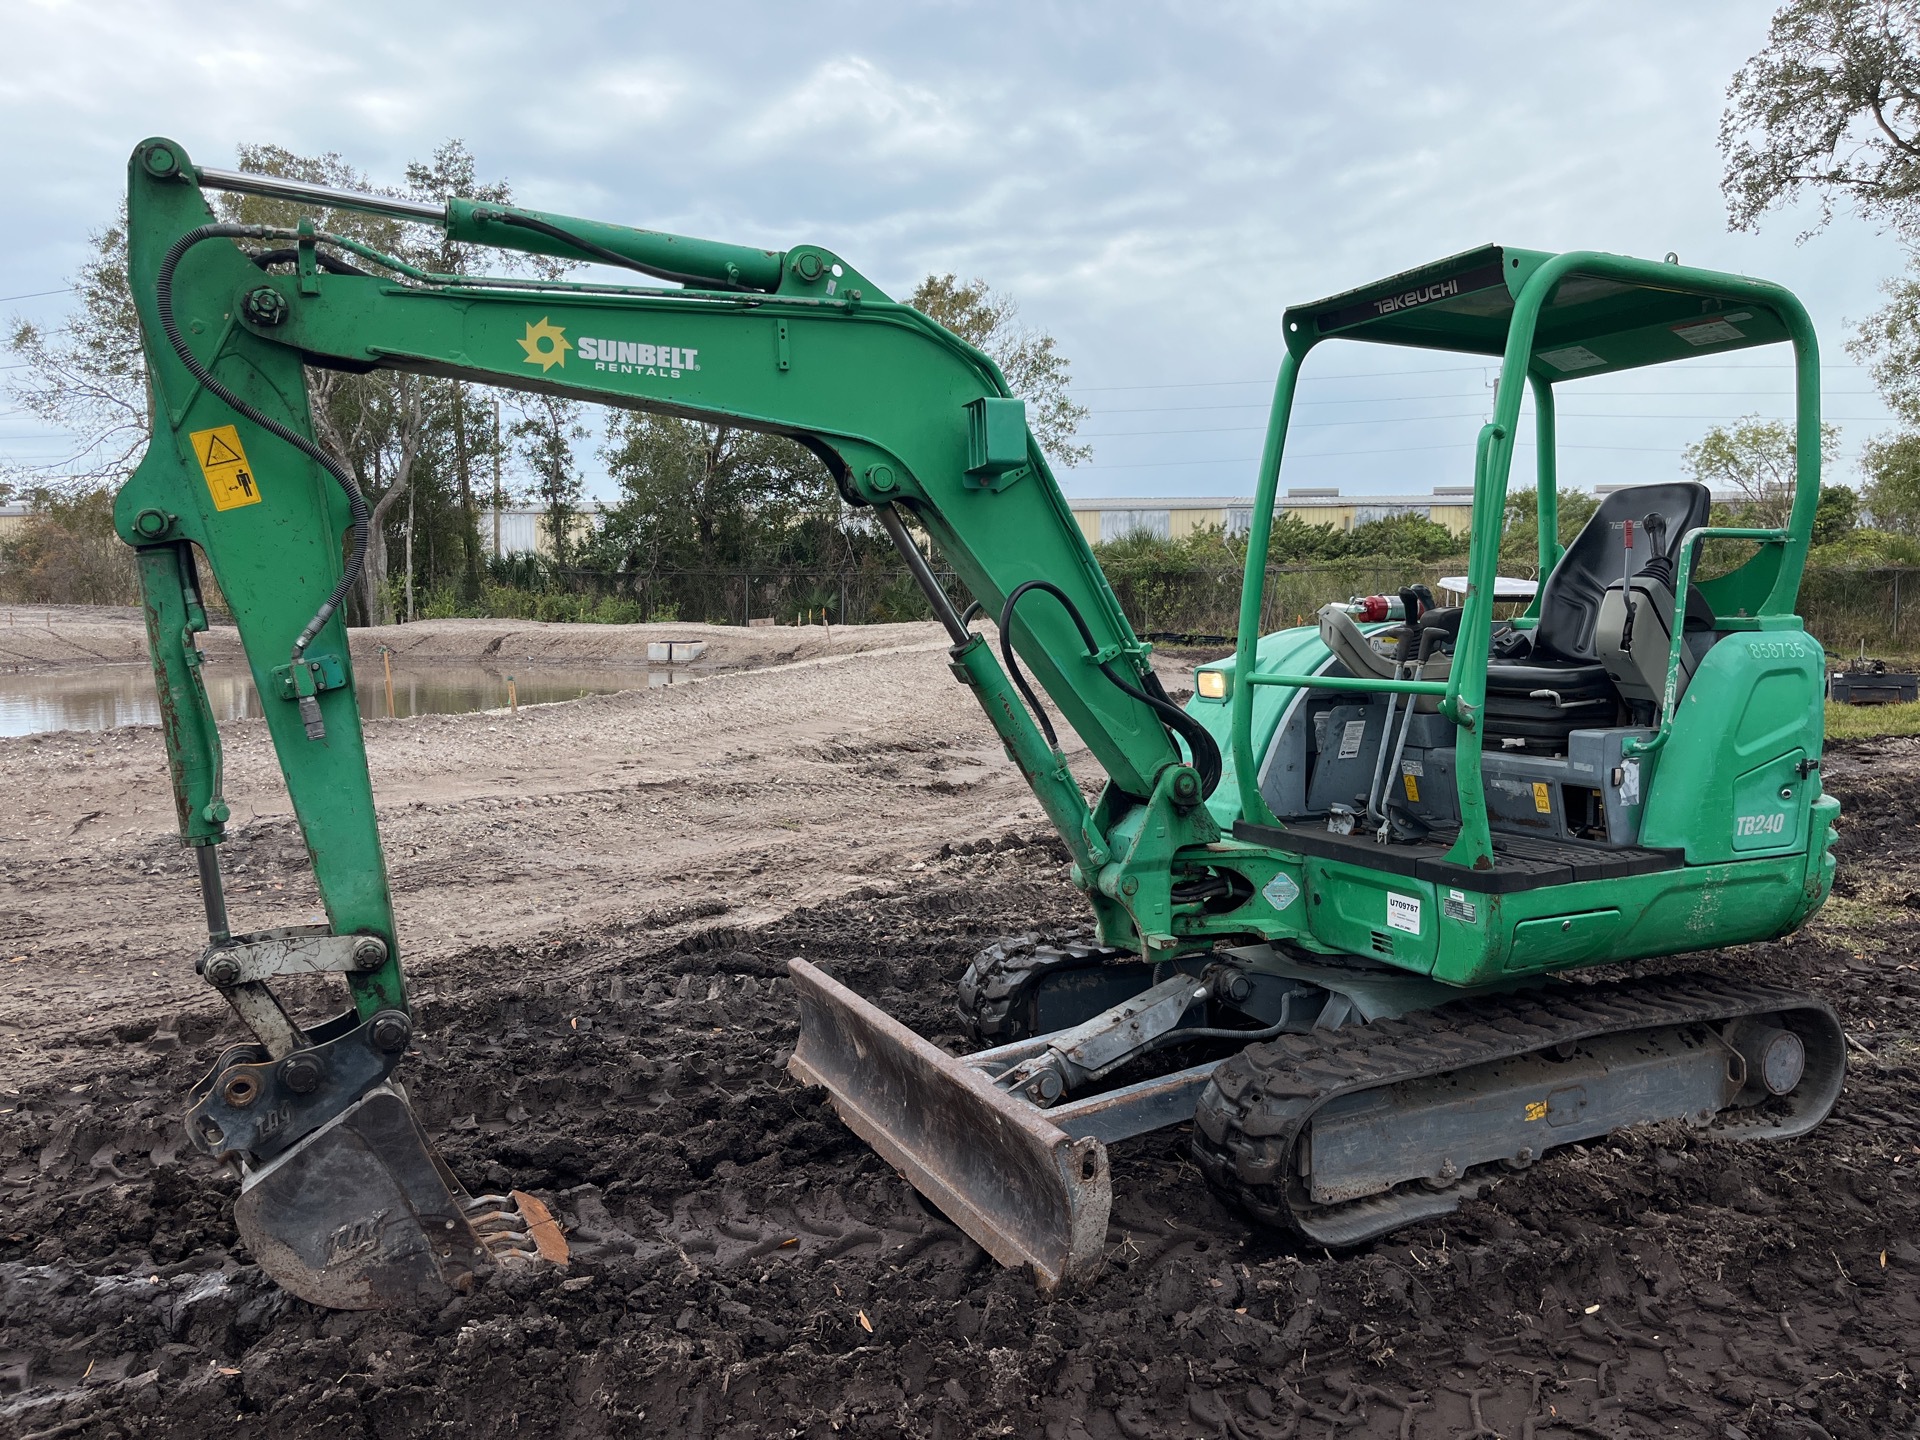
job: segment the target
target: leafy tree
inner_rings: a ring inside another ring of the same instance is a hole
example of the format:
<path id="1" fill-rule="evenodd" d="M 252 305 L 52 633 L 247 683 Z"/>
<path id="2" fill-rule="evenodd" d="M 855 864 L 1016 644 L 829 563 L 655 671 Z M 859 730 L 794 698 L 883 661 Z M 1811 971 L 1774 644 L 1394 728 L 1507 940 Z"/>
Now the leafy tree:
<path id="1" fill-rule="evenodd" d="M 581 402 L 539 392 L 522 398 L 519 405 L 520 415 L 510 430 L 521 458 L 535 476 L 534 491 L 545 512 L 540 523 L 547 529 L 555 561 L 562 567 L 572 564 L 578 544 L 576 529 L 584 487 L 574 456 L 574 446 L 588 435 L 580 420 Z"/>
<path id="2" fill-rule="evenodd" d="M 787 545 L 808 517 L 837 519 L 839 504 L 830 477 L 818 459 L 790 439 L 733 426 L 718 426 L 638 412 L 622 412 L 613 420 L 604 457 L 623 497 L 603 522 L 601 547 L 611 562 L 624 569 L 723 569 L 772 556 Z"/>
<path id="3" fill-rule="evenodd" d="M 926 276 L 915 288 L 908 303 L 990 356 L 1000 368 L 1012 393 L 1026 401 L 1029 428 L 1050 460 L 1067 468 L 1092 458 L 1092 446 L 1072 443 L 1080 423 L 1089 411 L 1070 400 L 1070 361 L 1058 352 L 1053 336 L 1019 323 L 1017 304 L 978 278 L 963 283 L 953 273 Z"/>
<path id="4" fill-rule="evenodd" d="M 1718 491 L 1738 491 L 1746 524 L 1767 527 L 1784 526 L 1792 505 L 1796 481 L 1797 443 L 1793 426 L 1781 421 L 1763 421 L 1757 416 L 1747 416 L 1729 427 L 1713 426 L 1701 440 L 1684 448 L 1681 462 L 1692 478 Z M 1822 428 L 1822 466 L 1830 466 L 1838 453 L 1839 430 L 1829 423 Z"/>
<path id="5" fill-rule="evenodd" d="M 1272 521 L 1268 551 L 1270 562 L 1281 564 L 1334 559 L 1349 552 L 1348 539 L 1330 523 L 1314 524 L 1291 512 L 1282 512 Z"/>
<path id="6" fill-rule="evenodd" d="M 1822 546 L 1836 543 L 1857 529 L 1859 524 L 1860 494 L 1847 485 L 1826 485 L 1821 488 L 1811 531 L 1811 545 Z"/>
<path id="7" fill-rule="evenodd" d="M 1908 432 L 1868 441 L 1860 461 L 1868 481 L 1862 498 L 1874 529 L 1920 538 L 1920 433 Z"/>
<path id="8" fill-rule="evenodd" d="M 1355 556 L 1382 556 L 1429 561 L 1463 553 L 1466 548 L 1465 542 L 1443 526 L 1426 517 L 1413 514 L 1400 514 L 1356 525 L 1347 536 L 1347 554 Z"/>
<path id="9" fill-rule="evenodd" d="M 1535 486 L 1508 490 L 1501 548 L 1501 567 L 1505 572 L 1537 577 L 1539 548 L 1538 492 Z M 1564 487 L 1556 487 L 1557 538 L 1563 548 L 1570 544 L 1599 506 L 1597 498 L 1585 492 Z"/>
<path id="10" fill-rule="evenodd" d="M 471 476 L 475 465 L 491 461 L 495 442 L 491 416 L 463 384 L 392 371 L 360 375 L 317 368 L 306 372 L 317 437 L 359 475 L 373 511 L 376 541 L 370 547 L 358 607 L 367 619 L 384 619 L 390 597 L 389 564 L 403 533 L 424 541 L 415 557 L 429 583 L 441 572 L 461 574 L 463 594 L 477 594 L 480 550 Z M 26 364 L 8 382 L 11 397 L 22 409 L 77 435 L 75 450 L 61 465 L 73 490 L 124 483 L 144 447 L 147 433 L 146 377 L 137 318 L 127 284 L 125 216 L 93 237 L 96 249 L 75 278 L 80 304 L 75 314 L 59 328 L 16 323 L 7 346 Z M 242 145 L 237 155 L 241 169 L 348 189 L 437 200 L 457 191 L 484 200 L 510 199 L 506 184 L 480 181 L 472 157 L 459 141 L 447 141 L 426 161 L 409 166 L 406 189 L 380 188 L 338 154 L 303 155 L 276 145 Z M 223 220 L 288 226 L 309 214 L 325 229 L 346 234 L 430 269 L 466 269 L 471 256 L 436 229 L 355 213 L 223 192 L 213 200 Z M 15 471 L 0 481 L 25 491 L 49 483 L 46 475 Z"/>
<path id="11" fill-rule="evenodd" d="M 139 597 L 131 551 L 119 540 L 113 529 L 111 489 L 98 485 L 77 490 L 42 488 L 31 492 L 29 520 L 0 543 L 0 601 L 35 604 L 131 604 Z"/>
<path id="12" fill-rule="evenodd" d="M 1816 229 L 1829 222 L 1836 202 L 1849 203 L 1859 213 L 1912 236 L 1918 218 L 1912 201 L 1920 194 L 1920 8 L 1910 0 L 1792 0 L 1774 14 L 1767 44 L 1732 77 L 1718 137 L 1726 168 L 1722 184 L 1733 228 L 1755 230 L 1763 213 L 1811 191 L 1821 206 Z"/>
<path id="13" fill-rule="evenodd" d="M 51 327 L 23 319 L 13 321 L 6 348 L 21 365 L 6 382 L 9 398 L 25 413 L 74 437 L 75 444 L 63 458 L 44 466 L 10 466 L 0 477 L 8 490 L 35 490 L 52 484 L 79 491 L 124 483 L 145 449 L 148 426 L 148 402 L 139 328 L 127 278 L 127 219 L 123 201 L 117 221 L 89 236 L 93 250 L 73 278 L 78 307 L 63 323 Z"/>
<path id="14" fill-rule="evenodd" d="M 491 459 L 496 437 L 481 413 L 486 408 L 474 393 L 476 387 L 458 381 L 444 380 L 435 383 L 444 390 L 444 407 L 450 414 L 441 427 L 448 442 L 448 460 L 464 523 L 459 530 L 461 560 L 459 599 L 464 606 L 479 600 L 483 565 L 478 509 L 474 496 L 473 477 L 475 466 Z M 410 163 L 406 170 L 409 198 L 439 203 L 458 196 L 489 204 L 512 204 L 512 192 L 508 182 L 482 180 L 476 160 L 463 141 L 456 138 L 444 141 L 427 161 Z M 466 273 L 475 263 L 475 248 L 455 241 L 445 230 L 427 231 L 423 251 L 431 269 L 440 273 Z M 497 266 L 496 251 L 488 260 Z"/>
<path id="15" fill-rule="evenodd" d="M 1883 397 L 1905 427 L 1920 428 L 1920 278 L 1910 271 L 1907 276 L 1886 280 L 1881 287 L 1886 303 L 1861 323 L 1848 343 L 1848 352 L 1868 367 Z"/>

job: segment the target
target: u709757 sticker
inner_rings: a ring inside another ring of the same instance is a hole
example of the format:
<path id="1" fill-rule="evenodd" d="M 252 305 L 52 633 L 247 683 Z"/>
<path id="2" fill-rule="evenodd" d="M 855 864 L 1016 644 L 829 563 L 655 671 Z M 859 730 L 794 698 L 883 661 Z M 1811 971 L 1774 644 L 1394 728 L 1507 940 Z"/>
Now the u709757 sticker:
<path id="1" fill-rule="evenodd" d="M 1390 928 L 1417 935 L 1421 929 L 1421 903 L 1420 898 L 1389 892 L 1387 896 L 1387 923 Z"/>

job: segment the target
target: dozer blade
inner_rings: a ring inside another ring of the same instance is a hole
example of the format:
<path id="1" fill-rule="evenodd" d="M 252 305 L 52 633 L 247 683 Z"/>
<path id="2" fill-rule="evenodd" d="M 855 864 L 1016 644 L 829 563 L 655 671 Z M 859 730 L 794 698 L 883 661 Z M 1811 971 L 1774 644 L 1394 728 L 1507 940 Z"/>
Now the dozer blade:
<path id="1" fill-rule="evenodd" d="M 1112 1188 L 1105 1147 L 1095 1138 L 1075 1139 L 1045 1119 L 1033 1105 L 1000 1091 L 984 1073 L 941 1050 L 802 959 L 791 959 L 788 967 L 799 1000 L 800 1036 L 788 1069 L 798 1080 L 826 1088 L 840 1117 L 965 1232 L 1002 1264 L 1030 1266 L 1042 1291 L 1083 1275 L 1097 1263 L 1107 1233 Z"/>
<path id="2" fill-rule="evenodd" d="M 522 1217 L 514 1203 L 501 1197 L 470 1198 L 431 1150 L 407 1103 L 395 1089 L 383 1083 L 279 1156 L 247 1173 L 234 1212 L 240 1236 L 264 1272 L 289 1292 L 316 1305 L 338 1309 L 384 1309 L 439 1304 L 470 1288 L 498 1260 L 539 1254 L 564 1263 L 564 1242 L 543 1207 L 538 1216 Z"/>

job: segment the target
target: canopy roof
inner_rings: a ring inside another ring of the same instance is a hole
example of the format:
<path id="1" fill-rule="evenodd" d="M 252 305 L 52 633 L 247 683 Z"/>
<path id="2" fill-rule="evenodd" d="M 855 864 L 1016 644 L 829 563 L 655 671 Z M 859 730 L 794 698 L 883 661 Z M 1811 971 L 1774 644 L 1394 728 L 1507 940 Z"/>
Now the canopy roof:
<path id="1" fill-rule="evenodd" d="M 1671 285 L 1651 278 L 1635 283 L 1574 270 L 1558 284 L 1541 309 L 1532 352 L 1532 368 L 1542 379 L 1558 381 L 1786 341 L 1790 333 L 1778 312 L 1751 299 L 1751 283 L 1728 275 L 1719 289 L 1711 272 L 1674 267 Z M 1286 338 L 1296 352 L 1331 337 L 1495 356 L 1504 354 L 1515 301 L 1528 279 L 1553 253 L 1488 245 L 1285 312 Z"/>

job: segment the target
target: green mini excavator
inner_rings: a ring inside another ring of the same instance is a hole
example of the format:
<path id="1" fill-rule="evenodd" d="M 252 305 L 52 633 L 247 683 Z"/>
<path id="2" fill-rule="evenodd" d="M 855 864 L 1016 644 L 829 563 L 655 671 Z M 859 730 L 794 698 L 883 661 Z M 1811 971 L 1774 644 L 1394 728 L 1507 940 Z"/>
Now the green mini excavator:
<path id="1" fill-rule="evenodd" d="M 789 966 L 801 1024 L 791 1069 L 989 1253 L 1052 1286 L 1096 1264 L 1107 1237 L 1110 1143 L 1183 1123 L 1207 1180 L 1252 1218 L 1316 1246 L 1350 1246 L 1448 1210 L 1552 1149 L 1628 1126 L 1675 1121 L 1730 1139 L 1790 1139 L 1828 1114 L 1844 1079 L 1844 1035 L 1824 1002 L 1717 971 L 1595 979 L 1582 969 L 1773 939 L 1805 922 L 1830 892 L 1836 803 L 1821 791 L 1823 653 L 1793 612 L 1820 483 L 1819 367 L 1813 326 L 1787 290 L 1743 277 L 1598 253 L 1484 248 L 1284 312 L 1282 358 L 1254 503 L 1235 653 L 1196 671 L 1194 698 L 1174 705 L 1104 579 L 1003 376 L 989 359 L 816 244 L 766 251 L 468 200 L 426 204 L 196 166 L 177 143 L 151 139 L 130 160 L 129 262 L 152 388 L 150 447 L 116 503 L 119 534 L 136 549 L 180 832 L 197 859 L 209 935 L 197 967 L 249 1030 L 188 1095 L 192 1142 L 239 1171 L 238 1230 L 259 1264 L 289 1290 L 326 1306 L 375 1307 L 431 1301 L 536 1252 L 542 1226 L 515 1197 L 469 1196 L 432 1150 L 400 1088 L 412 1029 L 341 609 L 374 537 L 358 477 L 314 439 L 306 371 L 391 368 L 759 429 L 802 443 L 892 539 L 951 640 L 950 658 L 1060 834 L 1098 931 L 1097 945 L 991 945 L 964 974 L 957 1000 L 984 1050 L 952 1057 L 800 959 Z M 1423 588 L 1322 610 L 1310 626 L 1259 634 L 1270 531 L 1298 375 L 1318 346 L 1337 339 L 1484 356 L 1501 368 L 1493 418 L 1479 430 L 1464 603 L 1442 606 Z M 1561 383 L 1779 342 L 1792 347 L 1799 470 L 1782 528 L 1715 527 L 1703 487 L 1669 480 L 1613 490 L 1564 550 L 1556 538 L 1554 403 Z M 203 561 L 231 607 L 307 846 L 327 923 L 233 933 L 216 858 L 228 816 L 200 654 Z M 310 221 L 287 227 L 220 222 L 209 189 L 385 216 L 483 245 L 633 271 L 633 283 L 430 272 Z M 1527 394 L 1538 457 L 1540 587 L 1524 613 L 1497 620 L 1494 582 L 1512 459 Z M 274 996 L 277 976 L 339 974 L 352 1002 L 329 1022 L 299 1024 Z M 908 533 L 910 519 L 934 540 L 995 632 L 950 602 Z M 1105 776 L 1091 805 L 1062 752 L 1068 726 Z"/>

